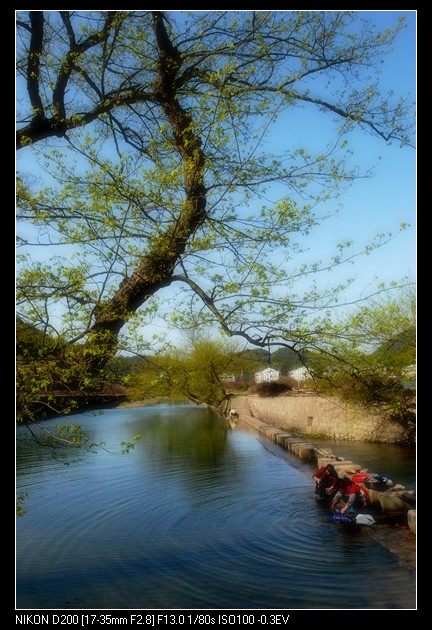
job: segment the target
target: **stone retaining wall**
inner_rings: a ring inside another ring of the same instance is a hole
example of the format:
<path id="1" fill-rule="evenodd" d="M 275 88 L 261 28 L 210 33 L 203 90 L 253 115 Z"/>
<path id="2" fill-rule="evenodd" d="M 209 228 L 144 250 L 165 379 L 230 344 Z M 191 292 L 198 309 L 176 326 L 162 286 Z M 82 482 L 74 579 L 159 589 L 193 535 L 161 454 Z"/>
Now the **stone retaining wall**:
<path id="1" fill-rule="evenodd" d="M 253 414 L 262 420 L 292 431 L 298 431 L 305 435 L 328 437 L 333 439 L 371 441 L 390 443 L 397 443 L 403 441 L 403 429 L 378 415 L 368 414 L 362 408 L 347 404 L 335 398 L 324 398 L 320 396 L 302 395 L 288 396 L 274 398 L 254 396 L 247 397 L 250 408 Z"/>

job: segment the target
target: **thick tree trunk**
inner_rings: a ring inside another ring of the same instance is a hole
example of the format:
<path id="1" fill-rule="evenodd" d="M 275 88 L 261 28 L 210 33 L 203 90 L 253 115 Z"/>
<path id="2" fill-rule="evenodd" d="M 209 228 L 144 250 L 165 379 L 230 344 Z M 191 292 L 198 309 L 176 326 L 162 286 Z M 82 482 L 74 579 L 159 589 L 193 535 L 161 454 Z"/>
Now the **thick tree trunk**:
<path id="1" fill-rule="evenodd" d="M 154 97 L 162 108 L 172 128 L 177 149 L 183 161 L 185 198 L 180 214 L 170 227 L 154 241 L 151 251 L 143 257 L 138 267 L 129 278 L 125 279 L 112 299 L 106 303 L 98 306 L 92 332 L 87 343 L 90 352 L 94 357 L 94 367 L 98 369 L 115 349 L 118 333 L 133 313 L 162 287 L 169 285 L 177 264 L 183 253 L 190 238 L 206 218 L 206 190 L 204 182 L 204 158 L 199 137 L 192 130 L 192 119 L 179 102 L 176 95 L 176 82 L 181 63 L 180 52 L 171 44 L 160 12 L 154 12 L 154 28 L 159 49 L 158 74 L 154 86 Z M 95 352 L 95 343 L 106 348 L 99 347 L 100 352 Z"/>

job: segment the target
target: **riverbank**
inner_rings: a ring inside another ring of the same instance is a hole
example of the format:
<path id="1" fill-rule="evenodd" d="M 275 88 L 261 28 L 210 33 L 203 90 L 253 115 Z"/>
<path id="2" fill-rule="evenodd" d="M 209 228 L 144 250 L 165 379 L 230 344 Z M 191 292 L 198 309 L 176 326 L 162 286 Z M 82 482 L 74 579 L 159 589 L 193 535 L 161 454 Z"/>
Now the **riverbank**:
<path id="1" fill-rule="evenodd" d="M 324 449 L 316 445 L 305 436 L 293 435 L 283 430 L 274 422 L 269 421 L 269 416 L 264 420 L 252 413 L 250 401 L 247 396 L 232 397 L 220 410 L 235 424 L 239 419 L 270 440 L 294 454 L 305 462 L 315 463 L 318 468 L 329 463 L 333 464 L 339 475 L 348 474 L 353 474 L 363 469 L 363 465 L 333 454 L 330 449 Z M 402 517 L 401 524 L 408 527 L 410 532 L 415 535 L 416 527 L 415 491 L 405 491 L 404 486 L 397 484 L 395 479 L 393 485 L 384 491 L 368 490 L 370 506 L 383 518 Z M 232 412 L 235 416 L 230 419 Z"/>

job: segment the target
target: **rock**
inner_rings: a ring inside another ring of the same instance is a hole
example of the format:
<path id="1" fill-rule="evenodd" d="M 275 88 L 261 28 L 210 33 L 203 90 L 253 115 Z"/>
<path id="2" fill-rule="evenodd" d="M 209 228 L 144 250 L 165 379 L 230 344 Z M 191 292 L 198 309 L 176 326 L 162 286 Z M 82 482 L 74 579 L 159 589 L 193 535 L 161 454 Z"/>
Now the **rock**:
<path id="1" fill-rule="evenodd" d="M 301 446 L 298 452 L 298 456 L 303 460 L 307 460 L 312 461 L 314 453 L 314 448 L 310 445 L 304 445 L 306 446 Z"/>
<path id="2" fill-rule="evenodd" d="M 415 491 L 406 491 L 402 493 L 401 493 L 400 497 L 407 503 L 413 507 L 415 508 L 416 506 L 416 495 Z"/>
<path id="3" fill-rule="evenodd" d="M 407 514 L 408 524 L 409 530 L 415 534 L 416 534 L 416 510 L 414 509 L 410 509 Z"/>
<path id="4" fill-rule="evenodd" d="M 346 461 L 344 462 L 339 462 L 334 465 L 336 470 L 337 470 L 339 477 L 343 477 L 345 475 L 353 475 L 361 469 L 362 468 L 358 465 L 351 462 L 347 463 Z"/>
<path id="5" fill-rule="evenodd" d="M 408 511 L 411 506 L 404 501 L 401 497 L 396 494 L 392 492 L 380 492 L 379 495 L 379 501 L 383 514 L 390 513 L 404 513 Z"/>
<path id="6" fill-rule="evenodd" d="M 325 466 L 329 463 L 333 464 L 336 470 L 344 469 L 346 467 L 347 470 L 353 470 L 353 473 L 360 469 L 360 466 L 353 464 L 351 460 L 346 460 L 342 459 L 336 460 L 335 458 L 325 457 L 318 457 L 317 463 L 319 468 Z"/>
<path id="7" fill-rule="evenodd" d="M 384 492 L 386 496 L 398 497 L 410 506 L 415 508 L 416 504 L 416 495 L 415 491 L 397 491 L 392 489 Z"/>

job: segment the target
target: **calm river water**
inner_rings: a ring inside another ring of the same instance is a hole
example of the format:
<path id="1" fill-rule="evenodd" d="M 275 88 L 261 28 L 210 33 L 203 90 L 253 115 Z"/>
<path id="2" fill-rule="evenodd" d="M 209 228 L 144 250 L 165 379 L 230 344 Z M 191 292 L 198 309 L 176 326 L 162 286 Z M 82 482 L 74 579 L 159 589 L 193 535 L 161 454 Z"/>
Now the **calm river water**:
<path id="1" fill-rule="evenodd" d="M 24 426 L 17 429 L 17 494 L 26 493 L 25 515 L 16 519 L 16 609 L 210 609 L 414 609 L 416 605 L 416 569 L 385 542 L 389 537 L 377 535 L 378 525 L 351 533 L 325 521 L 325 510 L 315 499 L 310 466 L 239 424 L 231 431 L 224 420 L 206 409 L 181 403 L 146 407 L 113 409 L 46 421 L 44 428 L 63 423 L 80 424 L 94 443 L 104 442 L 103 449 L 66 451 L 64 459 L 55 457 L 50 449 L 36 445 Z M 415 455 L 399 449 L 401 467 L 412 488 L 415 480 Z M 387 451 L 394 466 L 394 447 L 372 446 L 373 456 L 384 463 Z M 136 433 L 141 435 L 134 449 L 122 454 L 122 441 L 132 441 Z M 413 547 L 415 543 L 408 532 L 397 531 Z M 365 452 L 360 464 L 367 465 Z"/>

